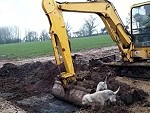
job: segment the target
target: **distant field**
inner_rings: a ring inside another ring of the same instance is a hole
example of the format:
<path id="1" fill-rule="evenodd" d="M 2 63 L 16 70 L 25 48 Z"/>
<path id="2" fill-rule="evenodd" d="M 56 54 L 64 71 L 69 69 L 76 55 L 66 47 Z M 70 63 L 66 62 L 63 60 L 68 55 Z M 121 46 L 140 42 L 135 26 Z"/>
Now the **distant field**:
<path id="1" fill-rule="evenodd" d="M 73 51 L 78 51 L 86 49 L 85 50 L 87 49 L 98 48 L 109 46 L 111 46 L 115 44 L 110 37 L 111 36 L 105 35 L 102 35 L 98 36 L 89 37 L 81 38 L 74 38 L 70 40 L 71 42 L 71 46 Z"/>
<path id="2" fill-rule="evenodd" d="M 42 42 L 32 42 L 24 43 L 10 44 L 0 45 L 0 59 L 16 59 L 31 58 L 38 57 L 42 56 L 53 55 L 53 51 L 51 43 L 51 41 L 46 41 Z M 114 45 L 114 43 L 109 36 L 92 36 L 94 37 L 77 38 L 70 39 L 71 43 L 72 51 L 77 51 L 90 49 L 95 48 L 101 48 L 101 47 Z"/>

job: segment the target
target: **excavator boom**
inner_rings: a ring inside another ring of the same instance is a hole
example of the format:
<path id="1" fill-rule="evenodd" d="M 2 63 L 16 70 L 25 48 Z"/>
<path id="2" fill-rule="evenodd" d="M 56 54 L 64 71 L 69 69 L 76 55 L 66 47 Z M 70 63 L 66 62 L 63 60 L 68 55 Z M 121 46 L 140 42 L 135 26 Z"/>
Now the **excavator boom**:
<path id="1" fill-rule="evenodd" d="M 108 1 L 103 1 L 103 0 L 96 2 L 72 2 L 57 3 L 53 0 L 43 0 L 43 8 L 49 19 L 49 21 L 54 21 L 54 19 L 51 19 L 57 16 L 61 22 L 61 24 L 56 24 L 53 22 L 49 22 L 52 23 L 52 26 L 55 26 L 55 29 L 59 30 L 56 27 L 58 25 L 64 26 L 64 30 L 65 29 L 64 23 L 62 12 L 62 11 L 73 12 L 74 12 L 93 13 L 99 15 L 99 16 L 103 21 L 109 33 L 113 40 L 114 41 L 115 41 L 119 48 L 122 53 L 123 55 L 124 53 L 124 59 L 125 59 L 131 62 L 133 61 L 131 54 L 129 53 L 131 49 L 133 49 L 131 38 L 128 32 L 125 28 L 113 4 Z M 65 37 L 67 37 L 64 35 L 59 35 Z M 50 3 L 45 3 L 48 2 Z M 55 15 L 52 14 L 54 13 Z M 55 21 L 57 22 L 56 19 Z M 62 32 L 62 27 L 61 30 Z M 59 39 L 61 38 L 60 36 Z M 53 29 L 52 27 L 51 29 Z M 59 34 L 61 34 L 60 32 Z M 128 49 L 125 49 L 126 48 Z"/>

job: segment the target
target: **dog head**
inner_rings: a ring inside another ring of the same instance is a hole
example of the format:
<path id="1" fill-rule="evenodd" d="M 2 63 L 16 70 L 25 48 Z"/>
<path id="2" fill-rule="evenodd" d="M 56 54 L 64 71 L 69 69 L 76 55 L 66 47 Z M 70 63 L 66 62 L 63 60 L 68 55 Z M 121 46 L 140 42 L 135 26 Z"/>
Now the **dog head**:
<path id="1" fill-rule="evenodd" d="M 115 102 L 116 100 L 116 95 L 112 94 L 109 98 L 109 99 L 111 102 Z"/>
<path id="2" fill-rule="evenodd" d="M 91 100 L 93 99 L 91 99 L 89 94 L 87 94 L 83 96 L 82 101 L 82 105 L 85 105 L 93 101 Z"/>
<path id="3" fill-rule="evenodd" d="M 96 92 L 102 90 L 106 90 L 107 88 L 107 75 L 104 82 L 99 82 L 96 89 Z"/>
<path id="4" fill-rule="evenodd" d="M 116 100 L 116 95 L 119 91 L 120 90 L 120 86 L 115 92 L 111 93 L 109 99 L 111 102 L 115 102 Z"/>

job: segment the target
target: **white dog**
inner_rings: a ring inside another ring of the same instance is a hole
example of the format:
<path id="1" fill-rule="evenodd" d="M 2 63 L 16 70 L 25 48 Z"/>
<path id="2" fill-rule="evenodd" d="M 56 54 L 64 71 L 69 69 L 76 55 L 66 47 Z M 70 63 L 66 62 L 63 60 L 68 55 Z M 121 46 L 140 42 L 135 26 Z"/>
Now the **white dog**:
<path id="1" fill-rule="evenodd" d="M 99 103 L 103 106 L 106 101 L 109 100 L 111 101 L 109 102 L 115 102 L 116 100 L 116 94 L 119 92 L 120 88 L 120 86 L 117 90 L 117 91 L 114 92 L 110 90 L 105 90 L 96 92 L 92 94 L 88 94 L 84 95 L 82 99 L 82 103 L 83 105 L 93 103 Z"/>
<path id="2" fill-rule="evenodd" d="M 106 84 L 107 80 L 107 75 L 104 82 L 99 82 L 96 89 L 96 92 L 102 90 L 106 90 L 107 88 L 107 82 Z"/>

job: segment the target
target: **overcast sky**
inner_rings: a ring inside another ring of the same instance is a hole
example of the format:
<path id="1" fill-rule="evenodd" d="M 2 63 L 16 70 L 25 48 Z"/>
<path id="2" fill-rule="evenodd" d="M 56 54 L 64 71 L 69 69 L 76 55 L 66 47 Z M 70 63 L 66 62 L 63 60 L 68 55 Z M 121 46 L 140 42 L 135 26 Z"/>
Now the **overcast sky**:
<path id="1" fill-rule="evenodd" d="M 42 1 L 43 0 L 0 0 L 0 26 L 7 26 L 16 25 L 22 29 L 29 29 L 34 30 L 38 32 L 44 29 L 48 30 L 49 28 L 49 23 L 46 16 L 45 15 L 41 5 Z M 126 1 L 118 0 L 109 0 L 113 3 L 117 10 L 123 22 L 125 22 L 125 18 L 127 17 L 130 10 L 130 6 L 134 3 L 136 3 L 145 1 L 147 0 L 124 0 Z M 74 14 L 70 13 L 65 13 L 64 16 L 65 21 L 69 23 L 73 29 L 75 31 L 79 29 L 80 26 L 81 28 L 83 21 L 90 15 L 85 14 L 81 14 L 75 13 Z M 58 0 L 56 1 L 62 2 L 66 1 L 71 2 L 71 1 L 76 2 L 83 2 L 87 0 Z"/>

